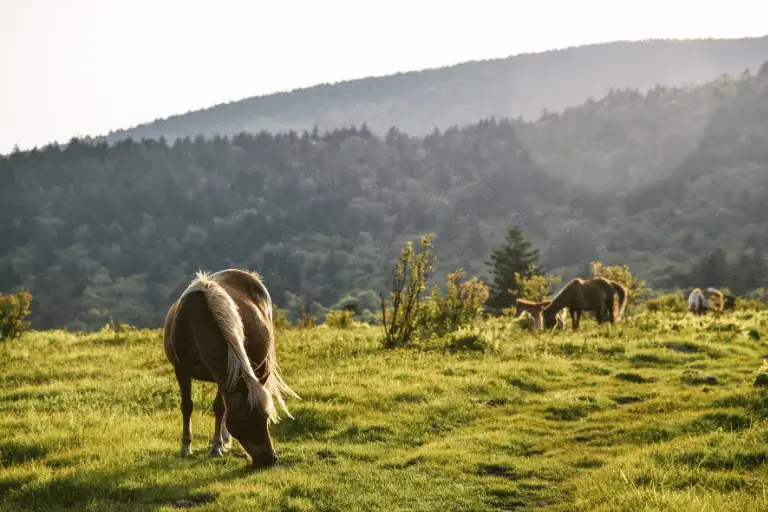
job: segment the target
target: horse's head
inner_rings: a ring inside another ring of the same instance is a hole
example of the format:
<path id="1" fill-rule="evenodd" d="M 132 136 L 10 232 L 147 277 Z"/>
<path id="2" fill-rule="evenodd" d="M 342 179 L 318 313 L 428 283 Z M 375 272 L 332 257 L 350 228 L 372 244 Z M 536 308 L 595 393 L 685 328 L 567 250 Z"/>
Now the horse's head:
<path id="1" fill-rule="evenodd" d="M 233 394 L 224 395 L 226 406 L 226 426 L 231 435 L 240 442 L 246 452 L 250 457 L 254 467 L 266 467 L 274 465 L 277 461 L 277 454 L 273 447 L 269 429 L 269 415 L 266 408 L 266 404 L 258 401 L 254 405 L 249 404 L 246 394 L 239 385 L 237 390 Z"/>
<path id="2" fill-rule="evenodd" d="M 545 329 L 552 329 L 556 324 L 556 318 L 557 312 L 552 308 L 546 307 L 542 309 L 543 324 Z"/>

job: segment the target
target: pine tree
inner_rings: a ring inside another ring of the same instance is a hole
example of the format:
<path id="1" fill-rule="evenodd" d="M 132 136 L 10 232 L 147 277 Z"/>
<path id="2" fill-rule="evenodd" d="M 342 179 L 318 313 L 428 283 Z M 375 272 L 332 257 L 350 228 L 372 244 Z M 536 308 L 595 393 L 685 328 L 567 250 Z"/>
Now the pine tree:
<path id="1" fill-rule="evenodd" d="M 490 272 L 492 276 L 492 282 L 489 288 L 489 297 L 486 303 L 489 308 L 499 311 L 504 308 L 513 306 L 521 290 L 515 276 L 516 271 L 520 276 L 527 277 L 541 273 L 540 269 L 532 270 L 533 266 L 537 265 L 539 257 L 539 249 L 534 249 L 529 242 L 525 240 L 519 227 L 512 227 L 506 236 L 505 243 L 497 249 L 492 250 L 490 258 L 486 263 L 490 268 Z"/>

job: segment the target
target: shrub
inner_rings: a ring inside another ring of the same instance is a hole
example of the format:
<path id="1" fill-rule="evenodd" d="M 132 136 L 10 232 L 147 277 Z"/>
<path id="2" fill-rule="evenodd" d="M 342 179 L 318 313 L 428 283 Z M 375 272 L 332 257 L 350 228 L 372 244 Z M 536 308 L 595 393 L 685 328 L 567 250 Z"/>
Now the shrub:
<path id="1" fill-rule="evenodd" d="M 277 330 L 288 329 L 292 327 L 292 324 L 286 313 L 286 311 L 280 308 L 275 307 L 273 310 L 273 327 Z"/>
<path id="2" fill-rule="evenodd" d="M 389 301 L 381 295 L 382 321 L 385 334 L 384 347 L 391 348 L 409 345 L 414 332 L 418 326 L 420 318 L 420 310 L 422 306 L 421 295 L 426 289 L 426 284 L 429 276 L 434 270 L 434 264 L 435 257 L 431 250 L 434 233 L 421 237 L 419 251 L 414 251 L 412 242 L 408 241 L 401 253 L 392 273 L 392 285 Z"/>
<path id="3" fill-rule="evenodd" d="M 560 276 L 540 274 L 536 272 L 535 266 L 530 267 L 529 275 L 525 276 L 515 272 L 515 278 L 520 291 L 519 298 L 539 302 L 547 299 L 551 286 L 560 282 L 561 278 Z"/>
<path id="4" fill-rule="evenodd" d="M 119 333 L 124 333 L 136 331 L 135 327 L 129 324 L 123 323 L 114 319 L 113 315 L 110 315 L 108 324 L 109 328 L 112 332 Z"/>
<path id="5" fill-rule="evenodd" d="M 450 334 L 446 341 L 446 348 L 450 353 L 463 352 L 479 352 L 483 353 L 496 350 L 497 348 L 479 329 L 473 328 L 471 329 L 461 329 Z"/>
<path id="6" fill-rule="evenodd" d="M 649 299 L 645 304 L 647 309 L 650 311 L 682 312 L 687 311 L 687 303 L 681 291 L 676 293 L 671 293 L 663 294 L 653 299 Z"/>
<path id="7" fill-rule="evenodd" d="M 444 297 L 437 286 L 433 285 L 431 296 L 425 302 L 419 322 L 419 327 L 426 336 L 434 334 L 441 336 L 469 325 L 482 316 L 482 308 L 489 295 L 489 288 L 476 277 L 464 282 L 460 282 L 464 274 L 463 268 L 449 274 L 446 284 L 446 293 Z"/>
<path id="8" fill-rule="evenodd" d="M 536 322 L 532 315 L 526 312 L 523 312 L 520 317 L 513 319 L 514 324 L 518 326 L 521 330 L 528 331 L 534 331 L 536 324 Z"/>
<path id="9" fill-rule="evenodd" d="M 751 311 L 755 312 L 764 310 L 767 306 L 762 301 L 755 299 L 748 299 L 737 297 L 736 302 L 735 309 L 738 311 Z"/>
<path id="10" fill-rule="evenodd" d="M 301 317 L 297 325 L 298 329 L 305 329 L 313 327 L 316 325 L 316 318 L 314 315 L 310 314 L 306 311 L 301 312 Z"/>
<path id="11" fill-rule="evenodd" d="M 591 264 L 592 272 L 595 277 L 600 277 L 617 282 L 625 286 L 628 292 L 628 300 L 635 301 L 643 296 L 645 292 L 645 282 L 636 278 L 631 272 L 628 266 L 604 266 L 600 261 L 593 261 Z"/>
<path id="12" fill-rule="evenodd" d="M 345 329 L 352 327 L 354 323 L 353 316 L 353 311 L 340 309 L 338 310 L 331 310 L 326 313 L 324 323 L 330 327 Z"/>
<path id="13" fill-rule="evenodd" d="M 19 337 L 22 333 L 28 329 L 29 323 L 24 320 L 30 313 L 30 308 L 32 297 L 28 291 L 21 291 L 15 294 L 0 294 L 0 340 L 2 340 Z"/>

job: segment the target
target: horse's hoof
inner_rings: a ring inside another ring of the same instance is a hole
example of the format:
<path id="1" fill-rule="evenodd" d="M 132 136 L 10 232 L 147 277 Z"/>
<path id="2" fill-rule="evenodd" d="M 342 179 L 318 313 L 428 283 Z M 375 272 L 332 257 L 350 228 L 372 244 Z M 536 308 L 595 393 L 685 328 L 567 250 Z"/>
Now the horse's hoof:
<path id="1" fill-rule="evenodd" d="M 193 453 L 191 447 L 192 446 L 182 446 L 181 450 L 179 451 L 179 455 L 182 457 L 186 457 L 192 454 Z"/>
<path id="2" fill-rule="evenodd" d="M 220 448 L 211 448 L 210 453 L 209 451 L 209 456 L 215 458 L 222 458 L 226 452 L 224 451 Z"/>

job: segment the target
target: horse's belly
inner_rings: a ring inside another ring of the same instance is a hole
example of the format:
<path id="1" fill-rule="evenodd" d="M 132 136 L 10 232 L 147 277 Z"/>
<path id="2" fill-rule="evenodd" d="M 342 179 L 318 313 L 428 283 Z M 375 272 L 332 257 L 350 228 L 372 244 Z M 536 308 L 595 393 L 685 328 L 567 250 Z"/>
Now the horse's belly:
<path id="1" fill-rule="evenodd" d="M 192 365 L 191 370 L 191 374 L 192 378 L 198 380 L 211 382 L 215 382 L 214 378 L 210 371 L 202 364 L 197 363 Z"/>

